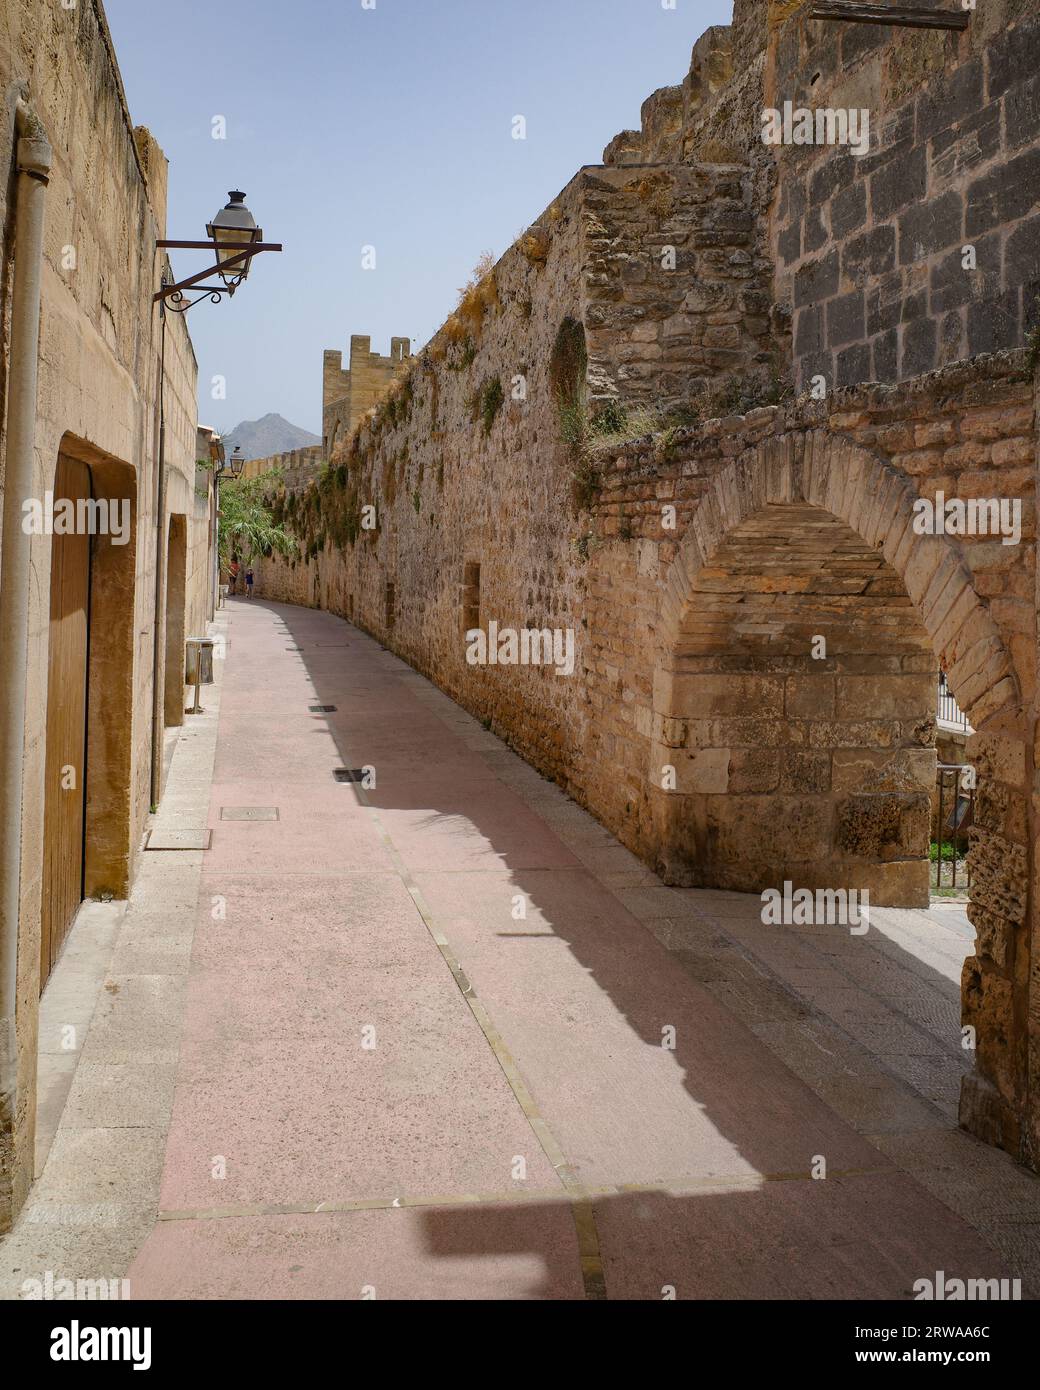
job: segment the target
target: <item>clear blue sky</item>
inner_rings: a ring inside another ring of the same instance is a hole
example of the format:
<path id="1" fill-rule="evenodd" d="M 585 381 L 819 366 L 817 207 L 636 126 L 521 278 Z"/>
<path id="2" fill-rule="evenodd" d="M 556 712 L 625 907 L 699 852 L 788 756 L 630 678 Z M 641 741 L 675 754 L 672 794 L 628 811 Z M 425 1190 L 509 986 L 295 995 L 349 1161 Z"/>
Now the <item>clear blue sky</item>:
<path id="1" fill-rule="evenodd" d="M 322 350 L 347 347 L 350 333 L 369 333 L 375 350 L 387 352 L 392 334 L 424 344 L 455 305 L 456 292 L 485 248 L 499 256 L 584 163 L 599 163 L 604 145 L 621 129 L 638 127 L 640 104 L 654 89 L 683 79 L 693 43 L 710 24 L 730 22 L 731 0 L 677 0 L 673 11 L 657 0 L 375 0 L 374 10 L 350 0 L 104 0 L 134 123 L 149 126 L 170 160 L 169 237 L 198 239 L 231 188 L 241 188 L 267 239 L 284 242 L 284 254 L 259 257 L 246 285 L 230 304 L 200 304 L 189 317 L 199 363 L 200 420 L 221 430 L 274 411 L 314 433 L 320 433 Z M 173 263 L 181 275 L 203 268 L 193 253 L 180 252 Z M 210 381 L 216 373 L 227 377 L 227 401 L 211 400 Z M 527 120 L 527 141 L 512 139 L 512 119 L 521 113 Z M 361 269 L 361 247 L 376 247 L 377 270 Z M 215 116 L 226 117 L 227 139 L 211 137 Z"/>

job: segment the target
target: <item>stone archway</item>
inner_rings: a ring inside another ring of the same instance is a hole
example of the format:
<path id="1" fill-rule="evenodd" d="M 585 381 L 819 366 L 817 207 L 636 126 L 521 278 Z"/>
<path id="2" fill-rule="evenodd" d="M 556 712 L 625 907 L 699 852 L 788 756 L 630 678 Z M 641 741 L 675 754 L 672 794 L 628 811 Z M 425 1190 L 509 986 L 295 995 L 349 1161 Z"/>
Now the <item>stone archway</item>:
<path id="1" fill-rule="evenodd" d="M 918 495 L 905 475 L 857 444 L 823 430 L 807 430 L 767 440 L 713 476 L 678 547 L 663 593 L 654 697 L 654 742 L 648 779 L 660 868 L 667 881 L 754 891 L 790 879 L 807 887 L 868 887 L 874 902 L 913 906 L 928 889 L 922 871 L 928 836 L 925 807 L 934 675 L 941 661 L 955 697 L 976 731 L 967 751 L 980 779 L 971 853 L 976 954 L 966 962 L 962 982 L 963 1022 L 976 1030 L 976 1068 L 962 1091 L 961 1120 L 976 1133 L 1028 1159 L 1032 1096 L 1027 1048 L 1030 961 L 1029 896 L 1033 853 L 1026 814 L 1033 760 L 1030 732 L 1011 656 L 956 539 L 916 534 L 912 506 Z M 811 656 L 811 638 L 829 638 L 825 662 Z"/>

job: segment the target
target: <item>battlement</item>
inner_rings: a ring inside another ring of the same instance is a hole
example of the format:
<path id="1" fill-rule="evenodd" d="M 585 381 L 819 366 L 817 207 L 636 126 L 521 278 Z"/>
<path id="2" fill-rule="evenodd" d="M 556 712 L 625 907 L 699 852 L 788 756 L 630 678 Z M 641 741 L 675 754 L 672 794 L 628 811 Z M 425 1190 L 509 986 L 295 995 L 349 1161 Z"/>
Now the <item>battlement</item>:
<path id="1" fill-rule="evenodd" d="M 323 443 L 327 457 L 331 455 L 337 440 L 349 435 L 360 418 L 377 403 L 391 383 L 406 370 L 412 359 L 410 338 L 392 337 L 389 356 L 372 351 L 370 335 L 351 335 L 349 347 L 349 366 L 344 370 L 342 352 L 330 349 L 323 353 Z"/>

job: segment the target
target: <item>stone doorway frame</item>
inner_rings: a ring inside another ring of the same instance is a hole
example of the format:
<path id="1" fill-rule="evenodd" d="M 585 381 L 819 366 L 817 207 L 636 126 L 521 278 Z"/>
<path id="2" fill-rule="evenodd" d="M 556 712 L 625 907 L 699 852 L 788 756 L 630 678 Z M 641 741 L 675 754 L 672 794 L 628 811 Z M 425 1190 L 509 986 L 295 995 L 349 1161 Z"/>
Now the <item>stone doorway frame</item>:
<path id="1" fill-rule="evenodd" d="M 167 537 L 165 616 L 164 705 L 164 726 L 168 728 L 183 725 L 185 710 L 184 679 L 186 623 L 187 537 L 187 519 L 184 514 L 172 513 L 168 516 Z"/>
<path id="2" fill-rule="evenodd" d="M 131 791 L 133 783 L 133 691 L 137 532 L 137 479 L 134 467 L 67 433 L 60 442 L 58 451 L 90 467 L 95 499 L 129 503 L 129 534 L 126 544 L 116 545 L 110 535 L 96 535 L 92 549 L 88 684 L 87 769 L 84 855 L 84 894 L 87 899 L 109 894 L 118 899 L 128 894 L 132 859 L 131 828 Z"/>

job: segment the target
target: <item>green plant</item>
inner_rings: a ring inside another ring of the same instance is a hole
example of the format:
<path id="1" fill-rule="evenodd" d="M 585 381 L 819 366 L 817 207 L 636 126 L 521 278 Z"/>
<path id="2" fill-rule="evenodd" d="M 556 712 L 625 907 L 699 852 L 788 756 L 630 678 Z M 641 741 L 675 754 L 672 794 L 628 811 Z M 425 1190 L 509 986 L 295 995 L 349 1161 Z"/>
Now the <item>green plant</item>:
<path id="1" fill-rule="evenodd" d="M 272 469 L 251 478 L 225 479 L 221 481 L 219 497 L 218 555 L 221 566 L 226 567 L 235 553 L 244 561 L 275 552 L 288 557 L 298 549 L 296 540 L 275 517 L 273 505 L 268 501 L 268 494 L 282 483 L 283 475 L 280 469 Z"/>
<path id="2" fill-rule="evenodd" d="M 597 499 L 601 482 L 599 472 L 591 458 L 586 454 L 582 454 L 578 460 L 572 473 L 572 498 L 577 511 L 589 510 Z"/>
<path id="3" fill-rule="evenodd" d="M 496 418 L 503 405 L 505 397 L 500 377 L 496 376 L 484 384 L 480 394 L 480 414 L 482 419 L 484 435 L 489 435 L 494 424 Z"/>
<path id="4" fill-rule="evenodd" d="M 958 847 L 949 842 L 943 842 L 941 846 L 941 857 L 944 862 L 950 862 L 955 858 L 964 860 L 966 852 L 963 846 Z M 940 846 L 933 840 L 929 848 L 929 857 L 931 862 L 935 863 L 939 857 Z"/>
<path id="5" fill-rule="evenodd" d="M 626 429 L 628 421 L 628 410 L 618 398 L 611 398 L 598 410 L 591 422 L 592 432 L 597 435 L 619 435 Z"/>

